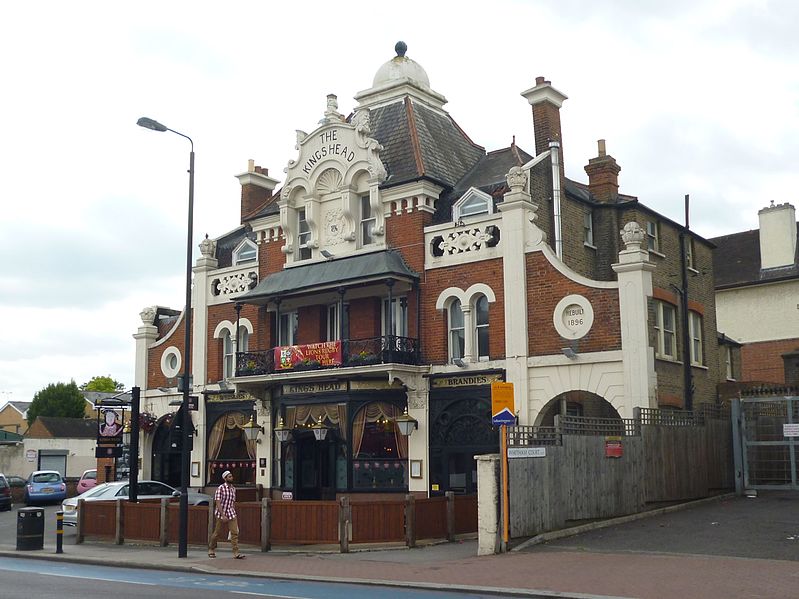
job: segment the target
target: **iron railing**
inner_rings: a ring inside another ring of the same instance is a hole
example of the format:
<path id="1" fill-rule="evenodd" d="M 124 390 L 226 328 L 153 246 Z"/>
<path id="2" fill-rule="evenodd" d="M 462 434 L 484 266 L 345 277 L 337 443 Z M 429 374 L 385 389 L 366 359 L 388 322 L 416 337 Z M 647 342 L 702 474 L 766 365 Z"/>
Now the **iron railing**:
<path id="1" fill-rule="evenodd" d="M 341 363 L 332 365 L 312 364 L 298 364 L 291 368 L 276 369 L 274 356 L 276 348 L 236 353 L 236 376 L 251 376 L 271 374 L 277 371 L 284 372 L 324 369 L 394 363 L 416 365 L 420 363 L 419 343 L 417 339 L 392 335 L 369 338 L 345 340 L 341 341 Z"/>

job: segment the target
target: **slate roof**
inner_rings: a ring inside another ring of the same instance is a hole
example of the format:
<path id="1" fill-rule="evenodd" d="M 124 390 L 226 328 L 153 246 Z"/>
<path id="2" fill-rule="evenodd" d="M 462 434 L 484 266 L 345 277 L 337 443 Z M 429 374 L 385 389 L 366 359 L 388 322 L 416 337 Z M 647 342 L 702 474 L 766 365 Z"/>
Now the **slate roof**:
<path id="1" fill-rule="evenodd" d="M 483 155 L 477 163 L 462 177 L 451 191 L 443 193 L 436 205 L 436 212 L 433 220 L 435 224 L 451 221 L 452 206 L 469 188 L 474 187 L 493 196 L 495 205 L 501 203 L 504 193 L 508 190 L 506 176 L 512 166 L 521 166 L 534 158 L 514 144 L 508 147 L 493 151 Z"/>
<path id="2" fill-rule="evenodd" d="M 218 267 L 223 268 L 232 266 L 232 255 L 233 251 L 246 236 L 248 238 L 255 243 L 255 234 L 243 226 L 241 226 L 217 239 L 216 254 L 216 258 L 218 261 Z M 277 212 L 279 212 L 276 201 L 274 204 L 277 208 Z M 256 215 L 262 215 L 263 211 L 261 211 Z"/>
<path id="3" fill-rule="evenodd" d="M 55 438 L 96 438 L 98 430 L 96 421 L 92 419 L 57 417 L 39 416 L 37 419 L 42 426 Z"/>
<path id="4" fill-rule="evenodd" d="M 11 405 L 21 413 L 24 415 L 25 413 L 32 403 L 33 402 L 17 401 L 10 401 L 6 403 Z"/>
<path id="5" fill-rule="evenodd" d="M 751 230 L 713 238 L 708 241 L 718 246 L 713 255 L 715 279 L 715 288 L 723 288 L 741 286 L 791 279 L 799 277 L 799 269 L 796 258 L 791 266 L 761 270 L 760 265 L 760 253 L 759 230 Z"/>
<path id="6" fill-rule="evenodd" d="M 397 102 L 371 110 L 372 137 L 378 140 L 384 148 L 380 155 L 389 176 L 382 186 L 391 186 L 412 181 L 424 177 L 451 188 L 484 156 L 484 148 L 472 142 L 450 116 L 431 109 L 407 97 L 403 102 Z"/>
<path id="7" fill-rule="evenodd" d="M 284 297 L 306 293 L 315 289 L 343 286 L 390 278 L 409 281 L 418 280 L 419 276 L 408 267 L 398 252 L 389 250 L 302 265 L 287 269 L 267 276 L 251 291 L 236 298 L 238 302 L 261 304 L 276 296 Z"/>

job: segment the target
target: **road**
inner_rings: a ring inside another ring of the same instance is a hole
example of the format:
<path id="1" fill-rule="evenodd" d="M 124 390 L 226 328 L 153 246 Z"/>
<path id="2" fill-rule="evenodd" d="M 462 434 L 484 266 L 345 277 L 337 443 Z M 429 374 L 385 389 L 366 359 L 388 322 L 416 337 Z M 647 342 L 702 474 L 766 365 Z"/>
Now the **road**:
<path id="1" fill-rule="evenodd" d="M 378 598 L 415 599 L 488 599 L 489 595 L 382 587 L 378 586 L 237 577 L 156 570 L 146 570 L 53 562 L 42 560 L 5 558 L 0 561 L 0 596 L 6 599 L 27 599 L 31 597 L 57 596 L 67 598 L 106 599 L 111 595 L 116 599 L 138 599 L 142 597 L 163 597 L 207 599 L 245 595 L 260 597 L 292 599 L 367 599 Z"/>

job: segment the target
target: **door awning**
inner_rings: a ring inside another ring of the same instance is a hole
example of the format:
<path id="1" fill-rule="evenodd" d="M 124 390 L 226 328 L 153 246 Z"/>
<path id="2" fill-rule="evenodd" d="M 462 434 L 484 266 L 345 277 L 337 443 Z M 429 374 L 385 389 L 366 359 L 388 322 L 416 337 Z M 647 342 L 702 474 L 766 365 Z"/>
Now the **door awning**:
<path id="1" fill-rule="evenodd" d="M 387 250 L 288 268 L 266 277 L 252 290 L 236 298 L 235 302 L 263 305 L 276 298 L 283 298 L 341 287 L 351 287 L 376 282 L 391 280 L 417 283 L 420 276 L 408 267 L 399 253 L 392 250 Z"/>

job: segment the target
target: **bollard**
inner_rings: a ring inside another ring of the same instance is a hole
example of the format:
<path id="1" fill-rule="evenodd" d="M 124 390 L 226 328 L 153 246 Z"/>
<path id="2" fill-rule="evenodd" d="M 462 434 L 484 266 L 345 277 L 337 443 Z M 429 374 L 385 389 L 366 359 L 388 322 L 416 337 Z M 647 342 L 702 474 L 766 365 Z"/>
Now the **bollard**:
<path id="1" fill-rule="evenodd" d="M 64 511 L 56 511 L 56 554 L 63 554 L 63 521 Z"/>

